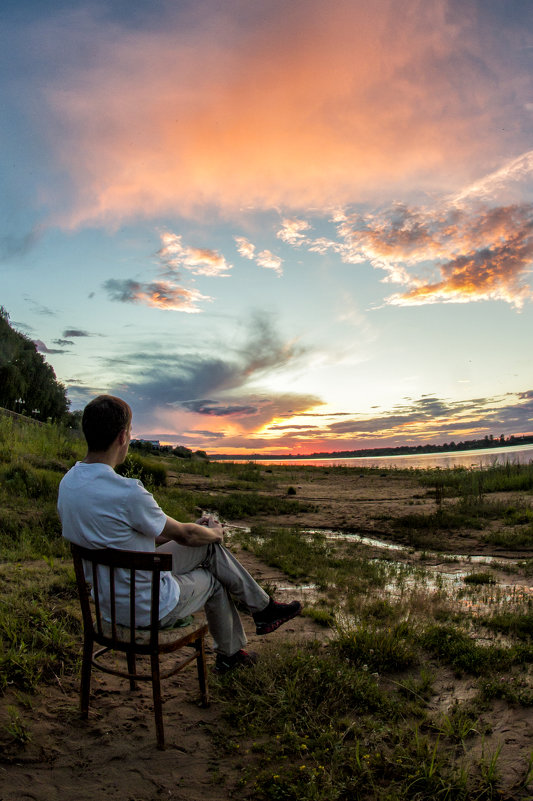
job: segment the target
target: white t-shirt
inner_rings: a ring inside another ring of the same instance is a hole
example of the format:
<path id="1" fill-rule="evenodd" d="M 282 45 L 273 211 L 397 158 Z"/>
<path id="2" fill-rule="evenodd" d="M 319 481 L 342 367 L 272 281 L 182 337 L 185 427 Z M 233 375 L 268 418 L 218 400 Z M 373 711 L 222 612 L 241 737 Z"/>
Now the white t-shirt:
<path id="1" fill-rule="evenodd" d="M 122 550 L 155 551 L 155 539 L 162 531 L 166 523 L 166 516 L 153 497 L 138 480 L 120 476 L 107 464 L 77 462 L 63 478 L 59 486 L 58 509 L 62 524 L 63 536 L 68 540 L 87 548 L 114 548 Z M 151 573 L 136 572 L 136 626 L 146 626 L 150 624 L 149 612 L 151 597 Z M 116 570 L 115 574 L 117 622 L 129 626 L 129 571 Z M 159 620 L 176 606 L 179 598 L 179 586 L 170 572 L 161 573 Z M 98 577 L 100 590 L 99 595 L 103 616 L 109 620 L 111 616 L 109 606 L 109 572 L 107 568 L 100 568 Z M 91 582 L 92 578 L 86 569 L 87 580 Z"/>

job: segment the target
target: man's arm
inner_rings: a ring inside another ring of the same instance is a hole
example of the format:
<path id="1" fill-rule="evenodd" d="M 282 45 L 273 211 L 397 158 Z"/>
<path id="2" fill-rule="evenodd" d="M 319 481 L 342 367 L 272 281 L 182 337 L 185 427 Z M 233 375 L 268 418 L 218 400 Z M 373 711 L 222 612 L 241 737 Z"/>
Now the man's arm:
<path id="1" fill-rule="evenodd" d="M 162 532 L 156 539 L 156 544 L 159 545 L 172 540 L 186 546 L 194 547 L 212 543 L 223 543 L 223 530 L 221 524 L 217 522 L 210 527 L 194 523 L 182 523 L 168 516 Z"/>

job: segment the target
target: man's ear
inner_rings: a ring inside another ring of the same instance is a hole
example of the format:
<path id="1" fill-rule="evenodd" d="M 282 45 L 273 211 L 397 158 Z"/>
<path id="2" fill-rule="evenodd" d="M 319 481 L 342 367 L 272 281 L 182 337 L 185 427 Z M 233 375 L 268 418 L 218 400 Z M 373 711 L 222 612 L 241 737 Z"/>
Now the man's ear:
<path id="1" fill-rule="evenodd" d="M 127 429 L 123 429 L 120 433 L 119 431 L 118 440 L 118 442 L 121 447 L 127 442 L 129 438 Z"/>

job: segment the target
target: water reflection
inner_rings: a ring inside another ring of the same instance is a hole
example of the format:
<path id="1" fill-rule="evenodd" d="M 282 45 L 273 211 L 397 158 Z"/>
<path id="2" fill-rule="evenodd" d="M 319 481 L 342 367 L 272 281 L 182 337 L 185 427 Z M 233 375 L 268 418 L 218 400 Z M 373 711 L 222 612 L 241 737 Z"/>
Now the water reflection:
<path id="1" fill-rule="evenodd" d="M 333 530 L 307 529 L 302 531 L 302 535 L 311 537 L 322 536 L 328 541 L 340 541 L 357 543 L 362 549 L 369 548 L 368 559 L 382 566 L 388 577 L 380 592 L 384 591 L 392 598 L 399 600 L 413 593 L 422 591 L 437 596 L 474 615 L 485 614 L 502 606 L 530 610 L 533 605 L 533 587 L 523 583 L 523 577 L 519 577 L 518 568 L 523 561 L 519 559 L 477 555 L 443 554 L 438 552 L 417 552 L 410 547 L 362 535 Z M 272 581 L 280 594 L 300 592 L 305 596 L 305 604 L 317 600 L 320 593 L 318 585 L 309 582 L 299 585 L 287 584 L 286 579 Z M 500 572 L 494 584 L 471 585 L 464 582 L 466 577 L 472 575 L 474 566 L 486 565 Z M 391 561 L 390 557 L 375 555 L 376 550 L 395 553 L 400 558 Z M 230 534 L 232 528 L 249 532 L 248 528 L 226 526 Z M 424 562 L 419 561 L 423 553 Z"/>

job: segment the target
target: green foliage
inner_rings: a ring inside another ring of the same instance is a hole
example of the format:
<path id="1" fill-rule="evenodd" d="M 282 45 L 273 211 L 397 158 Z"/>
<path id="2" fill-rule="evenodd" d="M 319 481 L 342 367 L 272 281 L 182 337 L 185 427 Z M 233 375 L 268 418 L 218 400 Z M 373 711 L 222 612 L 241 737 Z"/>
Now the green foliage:
<path id="1" fill-rule="evenodd" d="M 32 416 L 36 419 L 46 421 L 49 417 L 53 420 L 60 420 L 65 417 L 69 406 L 64 385 L 58 382 L 53 369 L 37 351 L 36 346 L 29 338 L 11 328 L 8 313 L 0 306 L 0 407 Z"/>
<path id="2" fill-rule="evenodd" d="M 255 493 L 233 492 L 226 495 L 210 495 L 198 492 L 197 501 L 200 507 L 218 512 L 220 516 L 227 520 L 237 520 L 254 516 L 267 515 L 283 515 L 296 514 L 312 510 L 314 506 L 309 503 L 302 503 L 297 501 Z"/>
<path id="3" fill-rule="evenodd" d="M 23 745 L 31 741 L 31 734 L 28 726 L 22 718 L 17 708 L 12 706 L 8 706 L 9 722 L 4 726 L 4 730 L 14 744 Z"/>
<path id="4" fill-rule="evenodd" d="M 474 675 L 485 675 L 497 670 L 508 670 L 515 664 L 521 664 L 533 661 L 533 648 L 525 646 L 513 646 L 506 648 L 494 645 L 488 646 L 481 645 L 459 629 L 448 625 L 435 625 L 427 627 L 421 634 L 419 640 L 421 646 L 443 661 L 449 664 L 460 673 L 464 672 Z"/>
<path id="5" fill-rule="evenodd" d="M 335 613 L 331 608 L 325 605 L 316 605 L 312 606 L 305 606 L 302 613 L 320 625 L 326 628 L 333 628 L 335 625 Z"/>
<path id="6" fill-rule="evenodd" d="M 525 530 L 514 530 L 508 531 L 504 530 L 496 531 L 489 531 L 483 534 L 483 541 L 491 544 L 496 545 L 511 551 L 521 551 L 533 548 L 533 526 Z"/>
<path id="7" fill-rule="evenodd" d="M 466 575 L 463 580 L 465 584 L 478 585 L 492 585 L 496 584 L 496 580 L 493 574 L 489 572 L 480 572 L 482 571 Z"/>
<path id="8" fill-rule="evenodd" d="M 72 598 L 74 580 L 71 568 L 43 566 L 3 568 L 2 590 L 0 596 L 0 692 L 4 692 L 9 685 L 23 690 L 34 691 L 40 682 L 52 680 L 66 669 L 75 667 L 79 658 L 79 637 L 81 625 L 77 616 L 73 611 L 78 606 L 77 602 L 69 607 L 67 599 Z"/>
<path id="9" fill-rule="evenodd" d="M 523 612 L 502 611 L 494 614 L 490 617 L 483 618 L 483 624 L 490 629 L 501 632 L 505 634 L 510 634 L 523 640 L 527 640 L 533 637 L 533 611 Z"/>
<path id="10" fill-rule="evenodd" d="M 459 467 L 448 470 L 435 469 L 420 472 L 419 479 L 422 485 L 431 487 L 438 486 L 449 489 L 455 494 L 462 497 L 480 498 L 486 493 L 510 491 L 530 491 L 533 487 L 533 463 L 521 464 L 508 462 L 504 464 L 496 464 L 489 467 L 468 469 Z"/>
<path id="11" fill-rule="evenodd" d="M 431 717 L 431 680 L 423 667 L 419 675 L 403 682 L 379 680 L 347 659 L 335 638 L 327 648 L 315 641 L 304 645 L 287 644 L 263 652 L 261 661 L 254 670 L 236 672 L 220 679 L 215 687 L 224 715 L 224 722 L 217 737 L 217 747 L 234 756 L 241 753 L 236 737 L 246 737 L 253 762 L 242 769 L 239 797 L 252 797 L 262 801 L 392 801 L 503 798 L 499 790 L 498 753 L 483 753 L 469 765 L 457 745 L 487 729 L 477 718 L 474 707 L 459 704 L 445 716 Z"/>
<path id="12" fill-rule="evenodd" d="M 416 663 L 418 655 L 409 626 L 404 621 L 392 627 L 384 628 L 372 624 L 346 625 L 339 626 L 336 645 L 342 656 L 356 666 L 372 672 L 400 671 Z"/>
<path id="13" fill-rule="evenodd" d="M 124 462 L 116 468 L 116 472 L 124 477 L 139 479 L 147 488 L 160 487 L 165 486 L 167 481 L 167 471 L 164 465 L 159 462 L 145 458 L 136 453 L 129 453 Z"/>
<path id="14" fill-rule="evenodd" d="M 0 468 L 0 485 L 12 496 L 22 496 L 34 499 L 40 498 L 44 501 L 57 499 L 57 495 L 59 484 L 62 474 L 41 468 L 34 468 L 26 462 L 20 461 Z"/>

